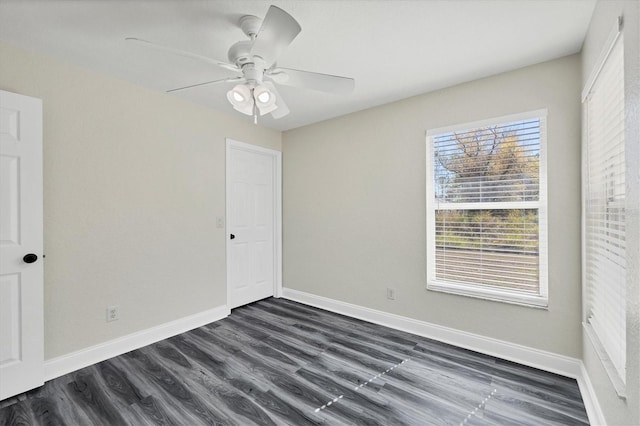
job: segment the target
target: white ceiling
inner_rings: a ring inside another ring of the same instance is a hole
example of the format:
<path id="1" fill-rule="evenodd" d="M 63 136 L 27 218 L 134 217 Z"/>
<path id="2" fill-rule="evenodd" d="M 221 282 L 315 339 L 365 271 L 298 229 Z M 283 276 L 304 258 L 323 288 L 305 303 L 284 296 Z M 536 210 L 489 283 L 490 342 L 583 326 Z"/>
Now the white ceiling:
<path id="1" fill-rule="evenodd" d="M 302 31 L 277 62 L 280 66 L 356 78 L 356 89 L 351 95 L 342 96 L 280 86 L 279 90 L 291 109 L 291 114 L 278 120 L 262 117 L 260 124 L 280 130 L 286 130 L 479 78 L 575 53 L 580 50 L 596 0 L 507 0 L 341 1 L 159 0 L 0 0 L 0 41 L 57 57 L 84 67 L 159 91 L 229 76 L 230 72 L 195 60 L 149 49 L 124 41 L 124 37 L 136 37 L 190 51 L 227 62 L 228 47 L 246 38 L 237 25 L 238 19 L 245 13 L 263 17 L 271 3 L 289 12 L 301 25 Z M 225 94 L 232 84 L 205 87 L 168 94 L 241 116 L 227 102 Z"/>

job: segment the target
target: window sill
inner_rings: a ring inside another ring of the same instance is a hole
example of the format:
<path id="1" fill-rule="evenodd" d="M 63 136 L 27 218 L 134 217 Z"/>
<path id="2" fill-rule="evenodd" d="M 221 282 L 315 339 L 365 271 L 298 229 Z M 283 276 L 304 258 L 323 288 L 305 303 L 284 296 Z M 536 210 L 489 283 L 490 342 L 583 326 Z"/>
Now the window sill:
<path id="1" fill-rule="evenodd" d="M 447 283 L 432 281 L 427 283 L 427 290 L 452 294 L 475 298 L 512 304 L 528 307 L 547 310 L 548 308 L 548 299 L 544 296 L 529 295 L 491 289 L 481 289 L 463 284 Z"/>
<path id="2" fill-rule="evenodd" d="M 626 387 L 625 383 L 611 361 L 592 326 L 588 322 L 583 322 L 583 328 L 597 355 L 615 390 L 618 397 L 623 400 L 626 400 Z"/>

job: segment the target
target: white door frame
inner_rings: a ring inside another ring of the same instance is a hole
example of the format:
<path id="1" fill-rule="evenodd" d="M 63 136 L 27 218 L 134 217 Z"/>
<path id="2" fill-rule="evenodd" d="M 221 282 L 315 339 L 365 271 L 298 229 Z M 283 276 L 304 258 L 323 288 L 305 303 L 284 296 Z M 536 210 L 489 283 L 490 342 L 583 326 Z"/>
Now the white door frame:
<path id="1" fill-rule="evenodd" d="M 274 297 L 278 298 L 282 297 L 282 189 L 282 152 L 226 138 L 226 180 L 225 184 L 226 192 L 225 201 L 226 205 L 225 224 L 226 254 L 226 287 L 227 293 L 226 300 L 227 306 L 230 306 L 230 265 L 229 261 L 230 245 L 229 231 L 230 209 L 230 203 L 229 198 L 231 190 L 230 185 L 231 180 L 230 169 L 230 158 L 231 149 L 239 149 L 255 153 L 272 156 L 275 160 L 274 181 L 274 216 L 273 214 L 274 222 L 273 226 L 274 232 L 274 287 L 273 291 Z"/>

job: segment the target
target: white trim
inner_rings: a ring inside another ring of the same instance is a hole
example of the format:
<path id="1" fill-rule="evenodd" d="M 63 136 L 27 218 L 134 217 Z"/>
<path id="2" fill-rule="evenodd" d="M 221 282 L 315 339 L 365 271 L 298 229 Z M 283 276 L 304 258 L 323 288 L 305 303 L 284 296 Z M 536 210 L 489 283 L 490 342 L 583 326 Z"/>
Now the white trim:
<path id="1" fill-rule="evenodd" d="M 222 319 L 230 314 L 229 308 L 225 305 L 195 314 L 124 336 L 77 351 L 45 361 L 45 380 L 47 381 L 86 367 L 140 348 Z"/>
<path id="2" fill-rule="evenodd" d="M 582 103 L 582 124 L 581 147 L 581 207 L 581 270 L 581 319 L 583 322 L 586 320 L 589 309 L 588 297 L 589 291 L 586 281 L 586 263 L 585 261 L 587 253 L 586 246 L 586 233 L 587 229 L 586 224 L 586 202 L 587 198 L 586 177 L 588 174 L 586 141 L 588 129 L 587 125 L 588 119 L 588 112 L 587 103 Z M 584 340 L 584 331 L 582 335 Z"/>
<path id="3" fill-rule="evenodd" d="M 254 152 L 268 155 L 275 156 L 281 155 L 281 152 L 276 150 L 238 141 L 230 138 L 226 138 L 226 147 L 232 146 L 236 148 L 251 152 Z"/>
<path id="4" fill-rule="evenodd" d="M 621 32 L 622 26 L 622 17 L 618 16 L 614 25 L 606 41 L 600 54 L 582 91 L 581 100 L 583 104 L 590 93 L 590 92 L 614 46 Z"/>
<path id="5" fill-rule="evenodd" d="M 444 282 L 433 280 L 428 280 L 427 285 L 428 290 L 482 299 L 486 300 L 502 302 L 531 308 L 548 309 L 548 298 L 545 296 L 521 293 L 487 287 L 482 287 L 449 281 Z"/>
<path id="6" fill-rule="evenodd" d="M 614 364 L 593 327 L 588 321 L 583 322 L 582 327 L 584 331 L 583 336 L 586 335 L 588 340 L 596 353 L 616 392 L 618 398 L 625 400 L 627 399 L 626 388 L 625 382 L 616 369 Z"/>
<path id="7" fill-rule="evenodd" d="M 549 278 L 548 274 L 549 256 L 548 245 L 549 245 L 548 188 L 548 169 L 547 165 L 548 145 L 548 121 L 547 110 L 545 109 L 540 117 L 540 143 L 539 174 L 539 195 L 538 200 L 539 204 L 538 213 L 539 254 L 539 281 L 540 297 L 544 298 L 547 302 L 547 307 L 549 300 Z"/>
<path id="8" fill-rule="evenodd" d="M 276 278 L 274 296 L 277 298 L 282 297 L 283 286 L 282 285 L 282 236 L 282 153 L 277 151 L 276 160 L 276 195 L 275 193 L 276 201 L 276 221 L 275 225 L 276 243 Z"/>
<path id="9" fill-rule="evenodd" d="M 590 423 L 593 426 L 606 426 L 606 420 L 597 399 L 596 393 L 587 371 L 582 361 L 580 361 L 580 375 L 576 378 Z"/>
<path id="10" fill-rule="evenodd" d="M 429 226 L 436 223 L 434 206 L 436 205 L 435 197 L 434 180 L 434 146 L 431 135 L 427 130 L 425 141 L 426 160 L 426 179 L 425 183 L 426 193 L 425 201 L 426 219 L 425 225 L 426 229 L 426 244 L 425 248 L 426 254 L 426 268 L 425 272 L 426 282 L 426 287 L 431 279 L 431 271 L 436 271 L 436 251 L 430 248 L 435 247 L 436 237 L 435 226 Z"/>
<path id="11" fill-rule="evenodd" d="M 426 133 L 427 137 L 443 133 L 447 133 L 463 129 L 465 130 L 493 125 L 497 123 L 506 123 L 537 118 L 547 118 L 548 114 L 547 109 L 541 109 L 537 110 L 531 111 L 484 119 L 465 123 L 460 123 L 433 129 L 429 129 Z"/>
<path id="12" fill-rule="evenodd" d="M 541 209 L 541 201 L 519 201 L 509 202 L 511 201 L 503 202 L 468 202 L 462 203 L 437 201 L 438 208 L 442 210 L 468 210 L 491 209 Z"/>
<path id="13" fill-rule="evenodd" d="M 228 223 L 230 216 L 229 194 L 230 172 L 229 168 L 230 160 L 230 152 L 231 148 L 244 150 L 250 152 L 263 154 L 271 156 L 275 159 L 274 182 L 274 252 L 275 256 L 274 263 L 274 283 L 273 296 L 277 298 L 282 297 L 282 152 L 234 140 L 230 138 L 226 138 L 225 187 L 225 222 L 226 268 L 226 277 L 230 277 L 230 265 L 228 261 L 229 257 L 230 240 L 228 237 Z M 230 294 L 228 279 L 226 289 L 227 294 L 226 298 L 227 302 L 227 306 L 231 306 L 229 298 Z"/>
<path id="14" fill-rule="evenodd" d="M 483 336 L 397 315 L 356 305 L 284 287 L 283 292 L 284 298 L 329 311 L 399 330 L 418 335 L 453 345 L 557 374 L 576 379 L 581 392 L 589 420 L 592 425 L 602 425 L 606 424 L 593 387 L 583 363 L 580 359 L 565 356 L 509 342 Z"/>

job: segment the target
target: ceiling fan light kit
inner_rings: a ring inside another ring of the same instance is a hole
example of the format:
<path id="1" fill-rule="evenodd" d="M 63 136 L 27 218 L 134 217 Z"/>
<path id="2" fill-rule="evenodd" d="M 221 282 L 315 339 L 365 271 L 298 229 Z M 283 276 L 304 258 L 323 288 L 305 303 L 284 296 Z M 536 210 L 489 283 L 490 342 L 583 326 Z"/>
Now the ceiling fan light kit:
<path id="1" fill-rule="evenodd" d="M 253 115 L 256 124 L 258 114 L 263 115 L 270 113 L 275 120 L 289 114 L 289 109 L 273 83 L 337 94 L 347 94 L 353 90 L 355 82 L 350 78 L 291 69 L 276 67 L 276 61 L 280 55 L 300 33 L 301 27 L 293 17 L 283 10 L 272 5 L 263 20 L 255 16 L 247 15 L 240 18 L 239 23 L 240 28 L 250 38 L 232 45 L 228 52 L 229 63 L 132 37 L 125 39 L 150 47 L 172 53 L 197 59 L 237 73 L 238 77 L 209 81 L 172 89 L 166 92 L 172 92 L 200 87 L 207 85 L 234 82 L 238 83 L 226 95 L 234 109 L 246 115 Z"/>
<path id="2" fill-rule="evenodd" d="M 231 103 L 235 110 L 247 115 L 252 115 L 256 116 L 256 109 L 262 115 L 275 111 L 278 107 L 276 103 L 276 97 L 265 85 L 258 85 L 252 88 L 250 83 L 237 85 L 227 92 L 227 100 Z"/>

